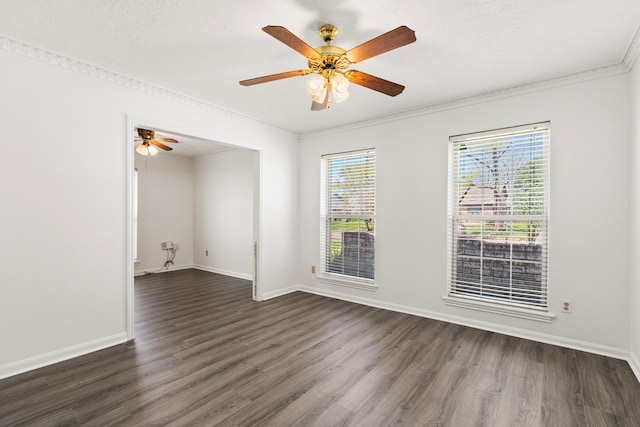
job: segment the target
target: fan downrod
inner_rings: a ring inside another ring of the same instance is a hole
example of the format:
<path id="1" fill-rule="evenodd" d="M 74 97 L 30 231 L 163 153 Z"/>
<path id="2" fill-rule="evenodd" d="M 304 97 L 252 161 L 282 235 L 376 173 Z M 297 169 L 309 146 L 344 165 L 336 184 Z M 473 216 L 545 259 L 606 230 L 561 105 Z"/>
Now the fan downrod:
<path id="1" fill-rule="evenodd" d="M 330 45 L 331 41 L 333 41 L 336 37 L 338 32 L 338 28 L 332 25 L 328 24 L 323 26 L 319 29 L 319 33 L 323 41 Z"/>

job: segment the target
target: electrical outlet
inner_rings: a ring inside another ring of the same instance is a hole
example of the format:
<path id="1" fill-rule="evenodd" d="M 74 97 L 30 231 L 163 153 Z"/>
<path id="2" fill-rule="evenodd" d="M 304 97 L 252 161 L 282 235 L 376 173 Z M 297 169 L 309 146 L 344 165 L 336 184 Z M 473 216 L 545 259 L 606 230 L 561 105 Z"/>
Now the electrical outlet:
<path id="1" fill-rule="evenodd" d="M 562 312 L 565 313 L 571 313 L 572 311 L 572 304 L 571 300 L 563 299 L 562 301 L 561 299 L 562 307 Z"/>
<path id="2" fill-rule="evenodd" d="M 311 266 L 311 273 L 314 274 L 316 273 L 316 268 L 315 266 Z"/>
<path id="3" fill-rule="evenodd" d="M 205 256 L 208 256 L 208 250 L 205 250 Z"/>

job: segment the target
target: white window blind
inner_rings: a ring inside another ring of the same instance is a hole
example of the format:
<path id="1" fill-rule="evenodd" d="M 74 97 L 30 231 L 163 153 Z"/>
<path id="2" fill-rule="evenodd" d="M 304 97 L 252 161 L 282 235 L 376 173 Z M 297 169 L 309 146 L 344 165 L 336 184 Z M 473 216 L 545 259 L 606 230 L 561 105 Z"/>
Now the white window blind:
<path id="1" fill-rule="evenodd" d="M 548 303 L 547 263 L 548 258 L 549 158 L 549 122 L 450 138 L 449 227 L 448 259 L 449 263 L 449 296 L 453 297 L 546 310 Z"/>
<path id="2" fill-rule="evenodd" d="M 375 226 L 375 150 L 360 151 L 322 156 L 321 197 L 321 273 L 335 278 L 356 279 L 374 285 Z"/>

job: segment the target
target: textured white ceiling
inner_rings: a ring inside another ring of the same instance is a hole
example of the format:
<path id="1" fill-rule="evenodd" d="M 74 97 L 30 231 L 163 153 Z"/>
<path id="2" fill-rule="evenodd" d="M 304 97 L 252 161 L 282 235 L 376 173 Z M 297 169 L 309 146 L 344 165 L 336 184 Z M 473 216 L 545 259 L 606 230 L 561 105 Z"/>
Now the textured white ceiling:
<path id="1" fill-rule="evenodd" d="M 333 0 L 224 1 L 198 0 L 0 0 L 0 33 L 84 61 L 205 100 L 282 128 L 302 133 L 355 122 L 406 110 L 571 74 L 621 62 L 640 23 L 640 2 L 633 0 Z M 351 98 L 327 111 L 311 112 L 303 76 L 250 87 L 239 86 L 239 80 L 307 67 L 305 58 L 260 30 L 264 25 L 282 25 L 313 46 L 322 45 L 316 30 L 325 22 L 338 26 L 339 34 L 334 44 L 348 49 L 400 25 L 406 25 L 416 31 L 417 42 L 358 64 L 354 68 L 405 85 L 404 93 L 394 98 L 354 85 L 350 87 Z"/>

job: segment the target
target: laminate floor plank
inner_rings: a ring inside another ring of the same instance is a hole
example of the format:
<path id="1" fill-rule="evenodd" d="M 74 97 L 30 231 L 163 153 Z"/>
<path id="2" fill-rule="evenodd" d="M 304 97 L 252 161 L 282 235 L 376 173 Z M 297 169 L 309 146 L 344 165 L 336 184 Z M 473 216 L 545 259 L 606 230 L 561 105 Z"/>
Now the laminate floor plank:
<path id="1" fill-rule="evenodd" d="M 619 385 L 624 403 L 629 415 L 628 420 L 636 420 L 637 424 L 640 425 L 640 412 L 640 383 L 636 379 L 630 367 L 627 362 L 615 359 L 607 359 L 613 371 Z"/>
<path id="2" fill-rule="evenodd" d="M 342 427 L 350 425 L 356 414 L 336 404 L 333 404 L 318 416 L 316 420 L 309 424 L 301 424 L 301 426 L 320 427 Z"/>
<path id="3" fill-rule="evenodd" d="M 452 418 L 456 415 L 459 419 L 463 414 L 456 414 L 461 403 L 461 398 L 465 389 L 469 386 L 467 380 L 470 374 L 470 368 L 450 361 L 443 364 L 435 374 L 427 389 L 427 393 L 423 395 L 418 404 L 413 407 L 408 418 L 412 425 L 452 425 Z"/>
<path id="4" fill-rule="evenodd" d="M 496 427 L 539 426 L 544 425 L 542 418 L 542 404 L 544 384 L 544 367 L 541 360 L 542 352 L 538 350 L 540 346 L 531 341 L 519 340 L 512 354 L 512 360 L 508 370 L 505 383 L 493 415 L 489 417 L 489 424 Z"/>
<path id="5" fill-rule="evenodd" d="M 243 426 L 422 426 L 563 427 L 640 426 L 640 385 L 626 362 L 485 331 L 298 292 L 262 302 L 252 301 L 249 281 L 196 270 L 181 270 L 135 278 L 136 340 L 0 381 L 0 426 Z"/>
<path id="6" fill-rule="evenodd" d="M 626 417 L 621 417 L 614 414 L 611 414 L 596 408 L 592 408 L 590 405 L 585 405 L 585 412 L 587 424 L 585 425 L 588 427 L 613 427 L 628 426 Z"/>
<path id="7" fill-rule="evenodd" d="M 615 373 L 608 362 L 606 357 L 597 355 L 580 352 L 576 352 L 578 371 L 585 405 L 598 409 L 606 413 L 613 414 L 624 417 L 628 415 Z"/>
<path id="8" fill-rule="evenodd" d="M 544 365 L 544 383 L 542 409 L 544 425 L 565 426 L 574 426 L 578 427 L 587 425 L 584 403 L 584 397 L 578 373 L 576 351 L 545 344 Z"/>
<path id="9" fill-rule="evenodd" d="M 57 426 L 62 427 L 73 426 L 77 426 L 82 425 L 71 408 L 67 408 L 57 411 L 53 412 L 42 417 L 30 424 L 35 427 L 50 427 Z"/>

